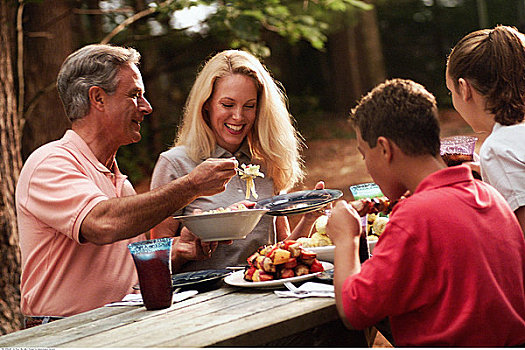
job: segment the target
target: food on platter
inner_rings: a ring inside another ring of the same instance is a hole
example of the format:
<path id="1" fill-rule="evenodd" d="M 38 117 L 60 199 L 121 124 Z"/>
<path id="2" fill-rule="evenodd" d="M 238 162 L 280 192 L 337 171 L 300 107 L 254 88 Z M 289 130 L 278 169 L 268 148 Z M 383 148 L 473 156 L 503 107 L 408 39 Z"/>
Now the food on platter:
<path id="1" fill-rule="evenodd" d="M 391 202 L 388 198 L 383 195 L 379 186 L 374 183 L 365 183 L 351 186 L 350 189 L 355 200 L 350 203 L 362 218 L 363 217 L 368 214 L 381 212 L 387 214 L 390 212 L 395 204 L 395 202 Z"/>
<path id="2" fill-rule="evenodd" d="M 381 213 L 388 214 L 392 209 L 395 203 L 390 201 L 387 197 L 383 196 L 382 197 L 368 198 L 363 198 L 350 202 L 350 203 L 356 210 L 360 216 L 364 216 L 368 214 L 372 214 Z"/>
<path id="3" fill-rule="evenodd" d="M 256 177 L 260 177 L 264 178 L 264 174 L 260 170 L 260 165 L 256 165 L 248 164 L 250 165 L 241 164 L 242 171 L 241 169 L 237 169 L 241 178 L 246 181 L 246 194 L 245 199 L 250 199 L 250 196 L 252 196 L 256 199 L 258 198 L 258 194 L 256 193 L 254 180 Z"/>
<path id="4" fill-rule="evenodd" d="M 388 223 L 389 219 L 388 217 L 378 216 L 374 221 L 372 225 L 372 229 L 375 234 L 379 236 L 382 234 L 385 228 L 387 223 Z"/>
<path id="5" fill-rule="evenodd" d="M 384 230 L 387 223 L 388 223 L 389 219 L 388 217 L 375 214 L 368 214 L 367 219 L 367 236 L 369 240 L 377 240 Z"/>
<path id="6" fill-rule="evenodd" d="M 324 215 L 316 219 L 315 226 L 316 231 L 309 237 L 302 237 L 297 239 L 297 243 L 298 242 L 305 248 L 309 248 L 316 247 L 329 246 L 333 245 L 333 243 L 326 233 L 326 225 L 328 220 L 328 216 Z"/>
<path id="7" fill-rule="evenodd" d="M 248 265 L 244 273 L 244 280 L 248 281 L 257 282 L 288 278 L 324 271 L 322 264 L 317 259 L 316 254 L 303 248 L 299 242 L 292 240 L 279 242 L 275 244 L 261 247 L 247 259 Z"/>
<path id="8" fill-rule="evenodd" d="M 220 207 L 216 209 L 209 210 L 202 213 L 203 214 L 211 214 L 216 213 L 229 212 L 245 210 L 249 210 L 244 204 L 240 203 L 236 203 L 231 206 L 226 208 Z"/>
<path id="9" fill-rule="evenodd" d="M 367 236 L 367 241 L 370 242 L 377 242 L 379 238 L 378 236 L 371 234 Z M 370 246 L 369 249 L 370 251 Z"/>

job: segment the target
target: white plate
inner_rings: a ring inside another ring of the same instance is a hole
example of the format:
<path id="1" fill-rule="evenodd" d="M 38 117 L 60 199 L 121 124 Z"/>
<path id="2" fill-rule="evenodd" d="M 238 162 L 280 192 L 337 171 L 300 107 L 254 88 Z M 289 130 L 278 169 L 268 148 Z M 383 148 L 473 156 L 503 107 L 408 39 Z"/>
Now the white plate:
<path id="1" fill-rule="evenodd" d="M 368 240 L 367 238 L 368 247 L 370 254 L 372 254 L 375 246 L 378 240 Z"/>
<path id="2" fill-rule="evenodd" d="M 317 257 L 318 260 L 327 261 L 333 263 L 334 261 L 334 252 L 335 248 L 334 244 L 329 246 L 311 247 L 304 247 L 303 249 L 316 253 Z"/>
<path id="3" fill-rule="evenodd" d="M 244 270 L 240 270 L 242 271 L 237 271 L 230 275 L 225 278 L 224 282 L 230 285 L 240 287 L 263 288 L 269 288 L 278 287 L 282 286 L 285 282 L 298 282 L 310 279 L 322 273 L 322 272 L 313 273 L 305 275 L 294 277 L 282 279 L 259 282 L 253 282 L 244 280 Z M 325 271 L 334 268 L 333 264 L 328 262 L 320 261 Z"/>

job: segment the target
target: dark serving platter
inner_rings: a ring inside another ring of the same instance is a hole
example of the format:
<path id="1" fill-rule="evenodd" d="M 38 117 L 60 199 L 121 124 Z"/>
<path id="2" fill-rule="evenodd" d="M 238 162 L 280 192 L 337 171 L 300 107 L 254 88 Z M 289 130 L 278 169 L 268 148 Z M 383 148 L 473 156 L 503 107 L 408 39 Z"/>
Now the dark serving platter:
<path id="1" fill-rule="evenodd" d="M 299 191 L 276 196 L 256 202 L 255 208 L 264 208 L 269 210 L 266 214 L 274 216 L 284 216 L 302 214 L 321 209 L 331 202 L 340 198 L 343 194 L 341 190 L 325 189 L 320 190 L 315 190 Z"/>
<path id="2" fill-rule="evenodd" d="M 184 289 L 198 289 L 196 290 L 210 289 L 218 285 L 222 280 L 225 277 L 232 273 L 234 271 L 227 269 L 216 269 L 214 270 L 204 270 L 191 272 L 187 272 L 175 274 L 172 275 L 172 288 L 175 289 L 179 288 Z"/>

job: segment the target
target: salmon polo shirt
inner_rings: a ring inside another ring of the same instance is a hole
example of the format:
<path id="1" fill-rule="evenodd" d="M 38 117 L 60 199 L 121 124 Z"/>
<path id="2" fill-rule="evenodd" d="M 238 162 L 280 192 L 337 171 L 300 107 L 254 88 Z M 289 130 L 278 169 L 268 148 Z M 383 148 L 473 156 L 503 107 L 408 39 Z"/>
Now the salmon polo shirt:
<path id="1" fill-rule="evenodd" d="M 87 214 L 99 203 L 110 198 L 128 196 L 136 193 L 126 176 L 121 174 L 115 161 L 111 171 L 99 162 L 83 139 L 72 130 L 68 130 L 62 139 L 48 143 L 34 151 L 25 163 L 20 175 L 16 191 L 16 204 L 22 262 L 21 291 L 21 307 L 23 315 L 34 316 L 69 316 L 99 307 L 109 302 L 120 300 L 127 294 L 133 292 L 132 288 L 138 281 L 132 257 L 127 248 L 129 243 L 146 239 L 144 235 L 110 244 L 100 246 L 90 243 L 80 243 L 79 238 L 80 227 Z"/>

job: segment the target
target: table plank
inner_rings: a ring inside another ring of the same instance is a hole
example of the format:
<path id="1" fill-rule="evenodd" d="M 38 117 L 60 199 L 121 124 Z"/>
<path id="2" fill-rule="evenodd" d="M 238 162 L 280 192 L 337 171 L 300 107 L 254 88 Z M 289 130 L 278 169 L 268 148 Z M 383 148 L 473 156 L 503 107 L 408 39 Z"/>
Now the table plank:
<path id="1" fill-rule="evenodd" d="M 272 291 L 251 291 L 243 293 L 226 294 L 219 298 L 209 300 L 204 303 L 195 304 L 182 309 L 171 311 L 167 314 L 154 317 L 121 327 L 102 332 L 85 339 L 62 344 L 67 347 L 156 347 L 161 343 L 168 343 L 172 346 L 179 346 L 180 339 L 198 337 L 198 332 L 215 325 L 229 322 L 250 313 L 258 312 L 267 308 L 266 301 L 273 302 L 276 298 Z"/>
<path id="2" fill-rule="evenodd" d="M 274 298 L 279 298 L 274 295 L 268 298 L 269 307 L 262 309 L 258 307 L 253 308 L 253 312 L 246 314 L 241 318 L 233 319 L 226 323 L 219 323 L 198 332 L 192 337 L 181 338 L 177 345 L 184 347 L 227 346 L 261 346 L 267 343 L 317 326 L 338 318 L 333 299 L 323 298 L 297 299 L 283 303 L 275 303 Z M 171 346 L 171 343 L 160 343 L 159 346 Z M 217 334 L 221 335 L 219 340 Z"/>
<path id="3" fill-rule="evenodd" d="M 142 307 L 136 307 L 121 306 L 117 307 L 103 307 L 47 324 L 16 332 L 0 337 L 0 346 L 18 346 L 22 347 L 27 346 L 58 347 L 68 342 L 88 337 L 95 334 L 136 322 L 149 317 L 153 317 L 157 314 L 166 312 L 166 310 L 149 311 Z M 219 297 L 225 294 L 233 293 L 235 291 L 221 288 L 204 294 L 199 294 L 194 297 L 172 305 L 170 310 L 184 308 L 190 305 L 203 303 L 211 299 Z"/>
<path id="4" fill-rule="evenodd" d="M 104 307 L 48 324 L 17 332 L 0 337 L 0 346 L 13 347 L 142 347 L 193 347 L 216 346 L 261 346 L 272 344 L 281 346 L 303 344 L 307 346 L 314 344 L 341 346 L 349 345 L 368 346 L 362 332 L 347 333 L 338 316 L 333 298 L 278 298 L 272 290 L 264 290 L 223 286 L 222 288 L 199 294 L 163 310 L 149 311 L 142 307 Z M 317 339 L 312 339 L 311 334 L 317 334 Z"/>

